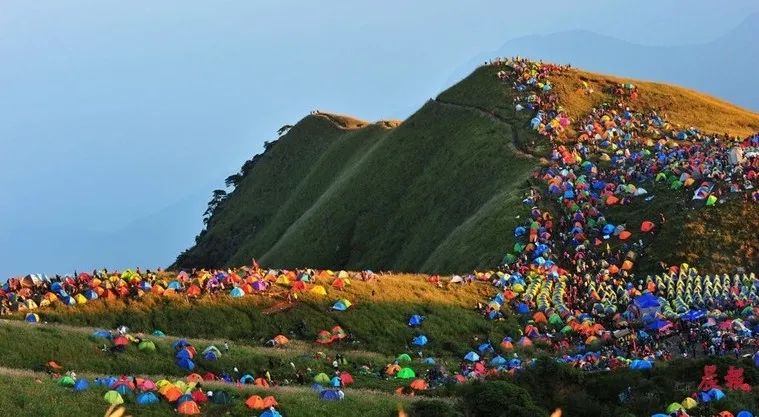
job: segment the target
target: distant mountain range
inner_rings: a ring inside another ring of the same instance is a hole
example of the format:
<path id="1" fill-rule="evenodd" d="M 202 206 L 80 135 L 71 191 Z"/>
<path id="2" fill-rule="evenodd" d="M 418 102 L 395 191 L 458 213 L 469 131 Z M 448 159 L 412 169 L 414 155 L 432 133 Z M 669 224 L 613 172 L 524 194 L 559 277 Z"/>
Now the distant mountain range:
<path id="1" fill-rule="evenodd" d="M 759 14 L 753 14 L 728 33 L 708 43 L 668 47 L 649 46 L 636 44 L 588 31 L 580 30 L 561 32 L 545 35 L 531 35 L 510 40 L 497 50 L 480 55 L 457 70 L 451 80 L 451 84 L 469 74 L 472 68 L 492 58 L 518 55 L 558 63 L 568 63 L 588 70 L 628 77 L 677 84 L 720 97 L 740 106 L 759 111 L 759 55 Z"/>

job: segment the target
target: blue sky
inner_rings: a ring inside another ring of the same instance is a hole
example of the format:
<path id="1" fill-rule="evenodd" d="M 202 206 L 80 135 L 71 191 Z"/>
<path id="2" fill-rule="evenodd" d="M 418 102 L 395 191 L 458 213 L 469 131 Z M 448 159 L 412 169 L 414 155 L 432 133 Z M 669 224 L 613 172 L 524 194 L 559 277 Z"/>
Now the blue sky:
<path id="1" fill-rule="evenodd" d="M 31 272 L 55 273 L 101 266 L 122 267 L 139 264 L 146 268 L 167 265 L 201 228 L 200 217 L 211 192 L 246 159 L 262 150 L 263 141 L 272 139 L 278 126 L 294 122 L 315 108 L 343 112 L 369 119 L 403 118 L 441 90 L 459 67 L 517 37 L 582 28 L 635 43 L 660 46 L 702 43 L 720 36 L 759 10 L 756 0 L 736 0 L 716 6 L 712 1 L 644 1 L 624 3 L 603 1 L 523 2 L 484 1 L 330 1 L 259 0 L 217 1 L 5 0 L 0 5 L 0 225 L 0 277 Z"/>

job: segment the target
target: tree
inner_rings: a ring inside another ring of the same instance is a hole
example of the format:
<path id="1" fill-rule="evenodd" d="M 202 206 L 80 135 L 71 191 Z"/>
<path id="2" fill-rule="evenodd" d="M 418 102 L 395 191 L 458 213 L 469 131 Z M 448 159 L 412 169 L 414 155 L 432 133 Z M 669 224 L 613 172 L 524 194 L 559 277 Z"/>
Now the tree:
<path id="1" fill-rule="evenodd" d="M 213 215 L 220 205 L 227 197 L 227 192 L 224 190 L 218 189 L 213 191 L 212 198 L 209 202 L 206 210 L 204 213 L 203 222 L 207 225 Z"/>
<path id="2" fill-rule="evenodd" d="M 240 183 L 242 179 L 242 175 L 240 173 L 236 173 L 236 174 L 231 175 L 225 179 L 225 185 L 228 187 L 236 187 Z"/>
<path id="3" fill-rule="evenodd" d="M 548 413 L 536 405 L 527 390 L 517 385 L 504 381 L 493 381 L 491 382 L 477 382 L 465 388 L 463 394 L 464 406 L 469 415 L 476 417 L 545 417 Z"/>
<path id="4" fill-rule="evenodd" d="M 285 125 L 278 129 L 277 132 L 278 135 L 281 136 L 289 131 L 293 126 L 288 124 L 285 124 Z"/>

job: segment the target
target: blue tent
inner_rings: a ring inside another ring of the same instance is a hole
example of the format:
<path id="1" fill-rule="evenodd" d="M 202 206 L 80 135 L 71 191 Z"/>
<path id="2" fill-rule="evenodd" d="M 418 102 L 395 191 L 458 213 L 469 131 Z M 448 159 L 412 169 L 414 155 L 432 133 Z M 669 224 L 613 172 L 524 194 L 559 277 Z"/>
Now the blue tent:
<path id="1" fill-rule="evenodd" d="M 345 311 L 349 308 L 348 307 L 343 301 L 339 300 L 333 304 L 332 309 L 338 311 Z"/>
<path id="2" fill-rule="evenodd" d="M 160 401 L 158 397 L 152 392 L 143 392 L 136 397 L 136 403 L 140 405 L 147 405 L 156 404 Z"/>
<path id="3" fill-rule="evenodd" d="M 713 400 L 718 401 L 725 397 L 725 395 L 723 391 L 719 389 L 715 388 L 713 388 L 708 391 L 709 397 Z"/>
<path id="4" fill-rule="evenodd" d="M 519 303 L 516 307 L 516 309 L 517 313 L 521 314 L 525 314 L 529 313 L 529 307 L 524 303 Z"/>
<path id="5" fill-rule="evenodd" d="M 132 391 L 131 390 L 126 384 L 119 384 L 114 390 L 116 391 L 123 396 L 128 395 L 126 394 L 131 394 Z"/>
<path id="6" fill-rule="evenodd" d="M 333 377 L 332 377 L 330 381 L 330 385 L 333 387 L 338 388 L 342 385 L 342 382 L 340 378 L 341 377 L 335 376 Z"/>
<path id="7" fill-rule="evenodd" d="M 425 365 L 435 365 L 436 363 L 435 359 L 431 357 L 428 357 L 424 359 L 423 362 Z"/>
<path id="8" fill-rule="evenodd" d="M 489 361 L 490 366 L 496 366 L 494 367 L 502 366 L 506 365 L 508 362 L 506 359 L 499 355 L 493 358 Z"/>
<path id="9" fill-rule="evenodd" d="M 179 405 L 185 402 L 189 401 L 193 401 L 193 399 L 191 395 L 189 394 L 184 394 L 177 399 L 175 404 L 178 406 Z"/>
<path id="10" fill-rule="evenodd" d="M 191 371 L 195 368 L 195 365 L 192 360 L 191 360 L 187 358 L 182 358 L 184 359 L 179 359 L 176 361 L 176 365 L 186 370 Z"/>
<path id="11" fill-rule="evenodd" d="M 203 354 L 203 358 L 206 360 L 211 361 L 215 361 L 219 359 L 219 358 L 216 352 L 214 351 L 208 351 Z"/>
<path id="12" fill-rule="evenodd" d="M 89 389 L 89 384 L 87 380 L 83 378 L 79 378 L 75 383 L 73 387 L 75 391 L 80 392 Z"/>
<path id="13" fill-rule="evenodd" d="M 230 296 L 234 298 L 237 298 L 242 297 L 246 294 L 244 292 L 241 288 L 237 287 L 234 287 L 230 292 Z"/>
<path id="14" fill-rule="evenodd" d="M 117 380 L 115 377 L 111 376 L 106 376 L 108 377 L 96 378 L 95 380 L 95 384 L 100 385 L 105 387 L 109 387 L 113 385 Z"/>
<path id="15" fill-rule="evenodd" d="M 481 344 L 478 347 L 478 351 L 481 353 L 489 352 L 493 352 L 495 350 L 489 342 L 486 342 Z"/>
<path id="16" fill-rule="evenodd" d="M 260 417 L 282 417 L 282 415 L 277 411 L 273 409 L 269 409 L 262 412 L 259 416 Z"/>
<path id="17" fill-rule="evenodd" d="M 632 369 L 639 370 L 651 369 L 654 367 L 653 366 L 652 362 L 645 360 L 633 360 L 630 365 L 631 370 Z"/>
<path id="18" fill-rule="evenodd" d="M 658 319 L 652 322 L 651 322 L 646 325 L 646 328 L 650 330 L 657 330 L 657 331 L 670 324 L 671 324 L 669 321 L 665 320 Z"/>
<path id="19" fill-rule="evenodd" d="M 602 231 L 604 235 L 609 235 L 613 234 L 615 230 L 615 226 L 612 224 L 607 224 L 603 227 Z"/>
<path id="20" fill-rule="evenodd" d="M 685 313 L 680 316 L 681 320 L 688 321 L 694 321 L 700 319 L 706 315 L 707 314 L 703 311 L 699 310 L 692 310 Z"/>
<path id="21" fill-rule="evenodd" d="M 575 194 L 574 191 L 570 190 L 568 190 L 564 192 L 563 197 L 565 199 L 573 199 L 575 198 Z"/>
<path id="22" fill-rule="evenodd" d="M 176 353 L 175 358 L 178 359 L 192 359 L 192 356 L 190 352 L 186 349 L 182 349 Z"/>
<path id="23" fill-rule="evenodd" d="M 744 411 L 740 411 L 737 415 L 736 413 L 736 417 L 754 417 L 752 413 L 746 410 L 742 410 Z"/>
<path id="24" fill-rule="evenodd" d="M 62 288 L 63 288 L 61 283 L 59 282 L 55 282 L 51 285 L 50 290 L 53 292 L 61 292 Z"/>
<path id="25" fill-rule="evenodd" d="M 91 289 L 84 292 L 84 296 L 89 300 L 93 300 L 98 299 L 98 293 Z"/>
<path id="26" fill-rule="evenodd" d="M 165 335 L 165 333 L 159 330 L 154 330 L 154 333 L 153 331 L 152 336 L 160 337 L 164 337 Z"/>
<path id="27" fill-rule="evenodd" d="M 111 339 L 111 333 L 108 331 L 100 329 L 96 329 L 92 334 L 93 337 L 98 337 Z"/>
<path id="28" fill-rule="evenodd" d="M 428 338 L 424 335 L 419 335 L 421 336 L 417 336 L 412 339 L 412 344 L 415 346 L 425 346 L 428 342 Z"/>
<path id="29" fill-rule="evenodd" d="M 526 228 L 522 226 L 519 226 L 515 228 L 514 232 L 514 236 L 516 237 L 520 237 L 525 235 L 526 233 Z"/>
<path id="30" fill-rule="evenodd" d="M 178 340 L 172 344 L 172 348 L 176 350 L 181 349 L 182 349 L 185 347 L 190 346 L 190 343 L 183 339 L 180 339 Z"/>
<path id="31" fill-rule="evenodd" d="M 181 283 L 177 281 L 172 281 L 167 285 L 167 289 L 180 290 L 182 287 Z"/>
<path id="32" fill-rule="evenodd" d="M 416 314 L 411 316 L 408 322 L 408 325 L 412 327 L 417 327 L 421 325 L 424 319 L 424 317 Z"/>
<path id="33" fill-rule="evenodd" d="M 479 360 L 480 358 L 480 356 L 476 353 L 472 351 L 469 351 L 464 357 L 464 359 L 470 362 L 475 362 Z"/>
<path id="34" fill-rule="evenodd" d="M 638 308 L 642 309 L 653 308 L 657 308 L 661 306 L 661 305 L 657 297 L 650 293 L 647 293 L 642 295 L 635 298 L 634 303 Z"/>
<path id="35" fill-rule="evenodd" d="M 333 401 L 337 401 L 341 400 L 341 398 L 340 391 L 336 390 L 322 390 L 320 393 L 320 397 L 322 400 Z"/>
<path id="36" fill-rule="evenodd" d="M 252 375 L 248 374 L 246 374 L 240 378 L 240 383 L 245 384 L 251 384 L 253 383 L 255 379 Z"/>

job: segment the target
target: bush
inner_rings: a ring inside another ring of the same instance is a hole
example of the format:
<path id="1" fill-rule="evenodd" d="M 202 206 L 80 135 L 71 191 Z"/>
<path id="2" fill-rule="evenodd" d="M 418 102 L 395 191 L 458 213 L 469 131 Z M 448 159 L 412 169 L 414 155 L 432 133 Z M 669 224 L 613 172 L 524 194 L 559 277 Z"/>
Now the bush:
<path id="1" fill-rule="evenodd" d="M 463 388 L 464 405 L 468 414 L 474 417 L 535 417 L 546 416 L 547 412 L 536 405 L 528 391 L 521 387 L 506 381 L 491 381 L 489 382 L 478 382 Z"/>
<path id="2" fill-rule="evenodd" d="M 459 409 L 453 405 L 447 402 L 439 400 L 419 400 L 419 401 L 412 403 L 409 410 L 410 417 L 461 417 L 462 415 Z"/>

